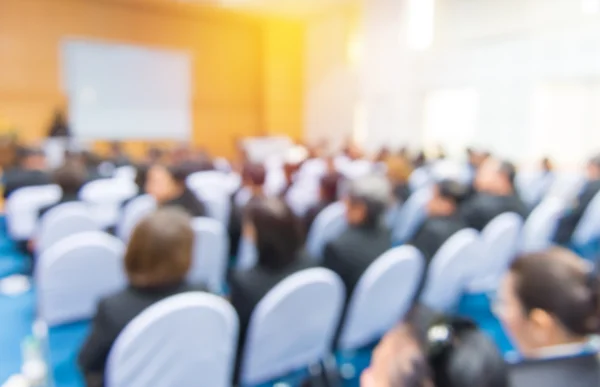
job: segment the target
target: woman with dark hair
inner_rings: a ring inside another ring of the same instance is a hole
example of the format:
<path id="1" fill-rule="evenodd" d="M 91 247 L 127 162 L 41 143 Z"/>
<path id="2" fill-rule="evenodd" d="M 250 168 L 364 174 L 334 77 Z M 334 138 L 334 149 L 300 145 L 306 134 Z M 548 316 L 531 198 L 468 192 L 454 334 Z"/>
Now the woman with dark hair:
<path id="1" fill-rule="evenodd" d="M 542 385 L 547 386 L 598 386 L 600 382 L 600 369 L 597 358 L 598 347 L 591 338 L 600 331 L 600 288 L 597 274 L 580 258 L 570 251 L 560 248 L 554 248 L 543 252 L 524 255 L 514 261 L 502 285 L 498 301 L 495 306 L 496 311 L 521 354 L 527 359 L 523 367 L 532 366 L 551 360 L 555 363 L 553 367 L 546 367 L 546 372 L 552 373 L 545 376 L 551 382 Z M 580 357 L 582 362 L 571 362 L 572 357 Z M 514 386 L 520 387 L 524 385 L 517 380 Z M 517 379 L 521 373 L 515 373 Z"/>
<path id="2" fill-rule="evenodd" d="M 307 211 L 304 217 L 304 231 L 308 232 L 318 214 L 327 207 L 338 200 L 338 190 L 341 177 L 339 173 L 333 172 L 335 173 L 329 173 L 320 178 L 319 202 Z"/>
<path id="3" fill-rule="evenodd" d="M 311 261 L 303 251 L 303 236 L 297 219 L 292 211 L 285 202 L 277 198 L 268 198 L 254 201 L 249 204 L 245 211 L 243 231 L 245 237 L 252 241 L 256 247 L 258 254 L 258 261 L 256 266 L 250 270 L 233 272 L 230 277 L 230 299 L 240 318 L 240 333 L 239 344 L 240 351 L 245 339 L 245 332 L 249 322 L 251 314 L 258 303 L 275 285 L 288 276 L 298 271 L 312 266 Z"/>
<path id="4" fill-rule="evenodd" d="M 89 334 L 79 354 L 79 363 L 88 387 L 104 385 L 104 370 L 111 347 L 124 328 L 142 311 L 156 302 L 175 294 L 191 291 L 206 290 L 201 286 L 190 286 L 185 279 L 191 265 L 194 233 L 190 225 L 191 218 L 181 209 L 171 208 L 169 209 L 160 209 L 142 220 L 135 228 L 128 244 L 124 259 L 124 265 L 129 284 L 127 288 L 100 301 Z"/>
<path id="5" fill-rule="evenodd" d="M 169 167 L 162 165 L 155 165 L 148 170 L 145 186 L 146 192 L 154 197 L 160 206 L 176 206 L 182 208 L 192 217 L 201 217 L 206 216 L 206 211 L 204 203 L 186 186 L 186 179 L 188 174 L 186 169 L 178 165 Z"/>

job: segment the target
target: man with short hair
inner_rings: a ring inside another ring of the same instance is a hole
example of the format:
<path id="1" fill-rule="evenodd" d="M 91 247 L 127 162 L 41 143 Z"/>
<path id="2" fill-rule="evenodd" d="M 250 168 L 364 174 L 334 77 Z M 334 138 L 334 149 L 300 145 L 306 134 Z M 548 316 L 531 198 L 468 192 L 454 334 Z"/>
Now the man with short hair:
<path id="1" fill-rule="evenodd" d="M 17 151 L 18 166 L 16 168 L 6 171 L 4 175 L 4 199 L 8 198 L 12 193 L 20 188 L 32 186 L 51 184 L 51 179 L 46 170 L 46 159 L 44 153 L 40 148 L 31 148 L 22 148 Z"/>
<path id="2" fill-rule="evenodd" d="M 526 218 L 528 214 L 527 207 L 518 196 L 515 191 L 514 182 L 516 174 L 516 168 L 512 163 L 492 158 L 488 158 L 481 166 L 478 170 L 475 180 L 475 188 L 476 192 L 469 200 L 465 202 L 461 209 L 461 213 L 468 226 L 480 231 L 493 219 L 497 216 L 507 212 L 514 212 Z"/>

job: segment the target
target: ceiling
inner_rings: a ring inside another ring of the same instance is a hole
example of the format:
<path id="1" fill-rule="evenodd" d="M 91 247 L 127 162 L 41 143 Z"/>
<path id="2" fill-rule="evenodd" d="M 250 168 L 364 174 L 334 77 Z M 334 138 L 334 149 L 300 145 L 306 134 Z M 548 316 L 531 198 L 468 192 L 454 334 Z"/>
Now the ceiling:
<path id="1" fill-rule="evenodd" d="M 357 3 L 357 0 L 210 0 L 210 2 L 227 8 L 248 11 L 277 16 L 294 17 L 306 17 L 324 12 L 328 10 Z M 190 3 L 198 2 L 206 4 L 207 0 L 183 0 Z"/>

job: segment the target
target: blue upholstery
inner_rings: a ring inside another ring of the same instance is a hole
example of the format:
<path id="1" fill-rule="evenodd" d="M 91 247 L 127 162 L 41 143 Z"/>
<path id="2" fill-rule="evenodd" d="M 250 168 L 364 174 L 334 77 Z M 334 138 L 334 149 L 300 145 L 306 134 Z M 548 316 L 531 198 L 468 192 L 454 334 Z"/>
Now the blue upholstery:
<path id="1" fill-rule="evenodd" d="M 16 296 L 9 296 L 0 294 L 0 386 L 13 374 L 20 372 L 21 364 L 21 344 L 25 337 L 31 334 L 31 325 L 34 319 L 34 308 L 35 296 L 33 290 L 24 294 Z"/>
<path id="2" fill-rule="evenodd" d="M 0 279 L 16 274 L 24 274 L 28 271 L 29 263 L 29 258 L 18 250 L 16 244 L 8 237 L 6 225 L 6 220 L 5 216 L 0 216 Z"/>
<path id="3" fill-rule="evenodd" d="M 49 329 L 49 355 L 56 386 L 67 387 L 82 387 L 85 385 L 81 375 L 77 366 L 77 357 L 80 349 L 89 331 L 90 323 L 86 321 L 69 324 L 60 325 Z"/>

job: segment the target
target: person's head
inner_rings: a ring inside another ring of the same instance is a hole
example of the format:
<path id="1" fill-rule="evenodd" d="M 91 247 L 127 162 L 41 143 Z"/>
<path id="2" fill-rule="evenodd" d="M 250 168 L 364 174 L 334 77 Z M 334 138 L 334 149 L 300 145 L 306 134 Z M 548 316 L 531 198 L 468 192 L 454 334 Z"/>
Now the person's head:
<path id="1" fill-rule="evenodd" d="M 164 155 L 164 151 L 160 148 L 156 147 L 152 147 L 148 149 L 146 157 L 148 163 L 152 164 L 159 163 L 162 159 Z"/>
<path id="2" fill-rule="evenodd" d="M 454 180 L 443 180 L 434 185 L 433 194 L 427 205 L 427 211 L 429 216 L 448 216 L 454 214 L 457 210 L 461 202 L 464 200 L 468 193 L 468 187 Z"/>
<path id="3" fill-rule="evenodd" d="M 588 161 L 586 173 L 588 180 L 600 180 L 600 155 L 597 155 Z"/>
<path id="4" fill-rule="evenodd" d="M 360 381 L 360 387 L 434 387 L 432 376 L 426 355 L 421 346 L 416 334 L 411 326 L 407 324 L 401 324 L 386 334 L 374 350 L 369 368 L 362 373 Z"/>
<path id="5" fill-rule="evenodd" d="M 145 186 L 145 191 L 156 199 L 158 203 L 164 203 L 180 197 L 184 192 L 186 188 L 187 171 L 183 167 L 178 165 L 168 167 L 157 163 L 148 170 Z"/>
<path id="6" fill-rule="evenodd" d="M 552 172 L 554 168 L 553 165 L 552 161 L 548 157 L 544 157 L 541 162 L 541 166 L 543 171 L 546 172 Z"/>
<path id="7" fill-rule="evenodd" d="M 246 208 L 244 216 L 244 236 L 255 243 L 258 253 L 258 264 L 269 269 L 278 269 L 284 267 L 295 260 L 298 252 L 303 243 L 300 225 L 294 213 L 284 201 L 278 198 L 265 198 L 251 201 Z"/>
<path id="8" fill-rule="evenodd" d="M 346 217 L 349 224 L 355 226 L 375 227 L 380 224 L 382 216 L 386 210 L 391 200 L 391 190 L 389 182 L 383 177 L 375 175 L 369 175 L 354 180 L 350 182 L 347 188 L 345 201 L 346 209 Z"/>
<path id="9" fill-rule="evenodd" d="M 409 178 L 412 171 L 412 167 L 409 161 L 405 158 L 401 156 L 392 156 L 387 159 L 386 163 L 387 169 L 387 174 L 388 178 L 393 185 L 402 184 L 407 183 Z"/>
<path id="10" fill-rule="evenodd" d="M 86 182 L 88 177 L 87 171 L 83 163 L 74 160 L 72 161 L 68 161 L 53 172 L 52 178 L 53 182 L 61 188 L 63 195 L 75 196 Z"/>
<path id="11" fill-rule="evenodd" d="M 44 153 L 41 149 L 33 147 L 27 148 L 20 148 L 17 152 L 17 158 L 21 167 L 28 170 L 44 170 L 46 167 L 46 158 Z"/>
<path id="12" fill-rule="evenodd" d="M 413 164 L 414 168 L 418 168 L 422 166 L 427 162 L 427 158 L 425 153 L 422 149 L 421 151 L 419 151 L 415 158 L 413 160 Z"/>
<path id="13" fill-rule="evenodd" d="M 128 244 L 124 260 L 125 268 L 130 284 L 139 288 L 149 288 L 175 285 L 184 281 L 191 265 L 194 239 L 194 233 L 191 227 L 191 219 L 183 210 L 175 208 L 160 209 L 141 220 L 134 229 Z"/>
<path id="14" fill-rule="evenodd" d="M 111 155 L 116 156 L 122 155 L 123 153 L 123 148 L 121 143 L 117 141 L 115 141 L 110 144 L 110 151 Z"/>
<path id="15" fill-rule="evenodd" d="M 475 180 L 475 188 L 481 192 L 491 193 L 497 195 L 510 195 L 514 193 L 514 184 L 516 173 L 516 168 L 512 163 L 492 158 L 488 158 L 481 166 L 478 170 Z"/>
<path id="16" fill-rule="evenodd" d="M 552 346 L 586 341 L 587 336 L 598 332 L 600 327 L 599 290 L 597 277 L 583 260 L 570 251 L 560 248 L 555 248 L 542 252 L 522 255 L 513 262 L 502 284 L 498 301 L 494 308 L 521 352 L 529 356 L 535 356 L 538 350 Z"/>
<path id="17" fill-rule="evenodd" d="M 338 197 L 338 186 L 340 182 L 340 175 L 335 173 L 329 173 L 321 177 L 320 182 L 320 200 L 328 203 L 336 201 Z"/>
<path id="18" fill-rule="evenodd" d="M 137 185 L 140 192 L 145 192 L 148 173 L 150 166 L 146 164 L 140 164 L 136 166 L 135 184 Z"/>
<path id="19" fill-rule="evenodd" d="M 260 188 L 264 185 L 266 178 L 266 172 L 265 168 L 262 164 L 256 163 L 246 163 L 243 167 L 241 176 L 242 178 L 242 183 L 245 187 L 256 188 L 256 189 Z"/>

